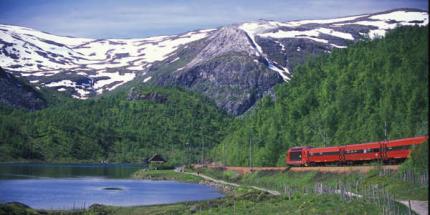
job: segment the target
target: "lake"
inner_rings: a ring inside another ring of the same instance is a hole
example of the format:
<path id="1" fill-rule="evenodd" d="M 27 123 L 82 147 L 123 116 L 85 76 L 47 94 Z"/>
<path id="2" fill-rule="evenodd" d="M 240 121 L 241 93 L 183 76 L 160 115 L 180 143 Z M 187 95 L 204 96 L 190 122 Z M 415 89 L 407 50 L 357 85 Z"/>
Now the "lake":
<path id="1" fill-rule="evenodd" d="M 157 181 L 128 179 L 129 175 L 141 167 L 134 165 L 68 164 L 0 164 L 0 202 L 10 202 L 15 201 L 23 203 L 35 209 L 75 209 L 86 208 L 95 203 L 108 205 L 123 206 L 164 204 L 188 201 L 192 201 L 212 199 L 224 196 L 214 188 L 205 185 L 185 183 L 173 181 Z"/>

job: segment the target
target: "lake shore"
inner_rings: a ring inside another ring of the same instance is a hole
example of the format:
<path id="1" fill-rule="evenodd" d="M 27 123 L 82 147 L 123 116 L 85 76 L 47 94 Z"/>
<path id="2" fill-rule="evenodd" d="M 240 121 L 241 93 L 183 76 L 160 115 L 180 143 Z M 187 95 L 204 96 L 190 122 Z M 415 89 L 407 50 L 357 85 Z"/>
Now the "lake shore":
<path id="1" fill-rule="evenodd" d="M 136 179 L 159 180 L 172 180 L 182 182 L 193 183 L 204 184 L 216 188 L 217 190 L 225 195 L 231 195 L 234 190 L 235 186 L 232 186 L 227 184 L 217 183 L 213 181 L 204 179 L 204 178 L 199 176 L 195 174 L 193 175 L 191 171 L 183 172 L 179 172 L 171 170 L 148 170 L 142 169 L 134 173 L 131 177 Z"/>
<path id="2" fill-rule="evenodd" d="M 149 205 L 141 206 L 110 206 L 98 204 L 93 204 L 89 208 L 85 209 L 58 211 L 34 210 L 20 206 L 14 205 L 15 210 L 26 211 L 27 214 L 135 214 L 207 214 L 229 214 L 233 212 L 237 214 L 271 214 L 288 211 L 289 214 L 313 214 L 317 213 L 324 214 L 381 214 L 383 210 L 374 203 L 358 198 L 345 199 L 337 194 L 327 194 L 295 193 L 288 195 L 281 193 L 274 195 L 266 191 L 258 190 L 241 180 L 238 180 L 237 186 L 231 186 L 203 179 L 201 175 L 208 173 L 214 180 L 225 179 L 229 182 L 236 180 L 237 176 L 229 172 L 212 173 L 207 170 L 200 171 L 199 175 L 192 173 L 189 169 L 187 173 L 170 170 L 139 170 L 130 176 L 132 179 L 169 180 L 173 180 L 182 182 L 206 184 L 210 186 L 218 186 L 225 195 L 224 197 L 210 200 L 194 201 L 182 202 L 170 204 Z M 0 214 L 2 209 L 0 205 Z"/>
<path id="3" fill-rule="evenodd" d="M 8 203 L 4 204 L 0 204 L 0 212 L 4 212 L 7 214 L 18 214 L 22 212 L 26 214 L 83 214 L 95 212 L 99 213 L 120 214 L 127 213 L 123 211 L 136 210 L 144 214 L 143 211 L 162 211 L 166 210 L 169 211 L 174 207 L 176 212 L 189 210 L 190 212 L 197 208 L 202 209 L 205 204 L 214 205 L 225 204 L 228 199 L 242 199 L 242 195 L 246 194 L 246 198 L 250 198 L 255 199 L 254 196 L 258 199 L 262 198 L 262 196 L 267 196 L 271 195 L 260 191 L 258 191 L 248 187 L 236 187 L 211 181 L 198 176 L 183 172 L 178 172 L 171 170 L 149 170 L 141 169 L 132 174 L 129 178 L 133 179 L 152 180 L 166 180 L 190 183 L 203 184 L 216 188 L 218 192 L 223 193 L 224 197 L 211 200 L 194 201 L 182 202 L 170 204 L 135 206 L 110 206 L 98 204 L 93 204 L 87 209 L 55 210 L 36 210 L 24 204 L 17 202 Z"/>

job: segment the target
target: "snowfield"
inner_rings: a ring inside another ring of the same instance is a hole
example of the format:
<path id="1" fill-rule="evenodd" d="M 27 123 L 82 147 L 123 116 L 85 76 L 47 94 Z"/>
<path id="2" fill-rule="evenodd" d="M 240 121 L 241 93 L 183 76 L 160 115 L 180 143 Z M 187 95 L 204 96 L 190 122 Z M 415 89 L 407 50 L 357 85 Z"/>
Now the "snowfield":
<path id="1" fill-rule="evenodd" d="M 65 88 L 75 88 L 74 98 L 88 99 L 89 91 L 94 91 L 98 94 L 112 90 L 136 77 L 136 73 L 146 69 L 154 62 L 164 60 L 181 46 L 206 37 L 214 28 L 191 32 L 177 36 L 160 36 L 138 39 L 111 39 L 101 40 L 58 36 L 28 28 L 8 25 L 0 25 L 0 65 L 9 70 L 19 72 L 21 76 L 29 78 L 33 83 L 37 83 L 34 79 L 41 77 L 49 77 L 67 71 L 76 71 L 76 75 L 84 76 L 93 79 L 93 84 L 90 88 L 81 86 L 70 80 L 65 80 L 45 83 L 41 83 L 42 86 L 55 88 L 59 91 L 65 91 Z M 121 70 L 116 72 L 111 71 L 116 69 Z M 110 72 L 105 71 L 110 68 Z"/>
<path id="2" fill-rule="evenodd" d="M 59 91 L 67 91 L 71 89 L 73 97 L 83 99 L 112 90 L 134 79 L 138 76 L 143 76 L 154 63 L 169 59 L 167 63 L 171 63 L 181 60 L 176 54 L 179 50 L 187 48 L 190 43 L 204 39 L 218 29 L 208 29 L 193 31 L 178 35 L 168 36 L 159 36 L 136 39 L 96 39 L 59 36 L 24 27 L 8 25 L 0 25 L 0 66 L 3 68 L 27 79 L 34 85 L 54 88 Z M 375 38 L 382 37 L 390 30 L 403 25 L 414 25 L 425 26 L 429 23 L 428 12 L 402 9 L 374 14 L 364 14 L 356 16 L 329 19 L 292 21 L 281 22 L 277 21 L 262 21 L 242 23 L 234 26 L 246 33 L 250 42 L 253 54 L 258 58 L 262 58 L 267 61 L 266 66 L 280 75 L 287 82 L 291 77 L 291 67 L 277 59 L 278 64 L 270 57 L 272 53 L 266 49 L 265 44 L 261 43 L 262 39 L 272 41 L 278 48 L 280 54 L 288 57 L 289 53 L 302 53 L 306 51 L 305 46 L 296 45 L 292 48 L 286 45 L 288 41 L 299 40 L 304 40 L 327 47 L 323 52 L 330 53 L 333 48 L 346 48 L 348 43 L 365 38 Z M 143 83 L 149 82 L 153 76 L 146 75 L 143 79 Z M 185 67 L 175 69 L 179 71 L 188 69 Z M 261 61 L 253 60 L 257 63 Z"/>

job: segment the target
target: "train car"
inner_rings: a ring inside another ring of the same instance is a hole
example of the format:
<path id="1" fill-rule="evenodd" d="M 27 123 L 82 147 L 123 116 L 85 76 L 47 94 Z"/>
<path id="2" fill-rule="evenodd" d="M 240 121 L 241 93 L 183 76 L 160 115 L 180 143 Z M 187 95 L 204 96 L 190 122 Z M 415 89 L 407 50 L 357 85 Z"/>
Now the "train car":
<path id="1" fill-rule="evenodd" d="M 344 148 L 344 159 L 343 161 L 348 164 L 358 163 L 362 163 L 374 160 L 382 159 L 380 151 L 381 146 L 381 142 L 372 142 L 370 143 L 358 144 L 354 144 L 346 145 Z"/>
<path id="2" fill-rule="evenodd" d="M 407 138 L 396 140 L 389 141 L 385 143 L 383 148 L 387 149 L 383 152 L 383 157 L 386 162 L 393 163 L 398 163 L 403 161 L 410 156 L 410 154 L 412 150 L 413 145 L 415 145 L 420 144 L 424 142 L 429 138 L 426 136 L 421 136 L 419 137 Z"/>
<path id="3" fill-rule="evenodd" d="M 308 150 L 313 147 L 293 147 L 288 150 L 286 155 L 285 156 L 285 161 L 288 165 L 295 166 L 307 166 L 308 157 Z"/>
<path id="4" fill-rule="evenodd" d="M 325 147 L 323 148 L 310 148 L 308 151 L 308 159 L 307 163 L 311 166 L 315 165 L 319 165 L 323 163 L 326 164 L 331 163 L 335 163 L 341 160 L 341 148 L 339 147 Z"/>
<path id="5" fill-rule="evenodd" d="M 412 146 L 415 145 L 420 144 L 428 140 L 428 136 L 420 136 L 416 137 L 406 138 L 401 139 L 367 143 L 359 144 L 351 144 L 343 146 L 338 146 L 314 148 L 308 146 L 302 147 L 293 147 L 288 150 L 285 156 L 285 161 L 287 165 L 294 166 L 307 166 L 333 164 L 360 164 L 365 162 L 382 161 L 385 163 L 398 163 L 403 161 L 409 157 L 412 150 Z"/>

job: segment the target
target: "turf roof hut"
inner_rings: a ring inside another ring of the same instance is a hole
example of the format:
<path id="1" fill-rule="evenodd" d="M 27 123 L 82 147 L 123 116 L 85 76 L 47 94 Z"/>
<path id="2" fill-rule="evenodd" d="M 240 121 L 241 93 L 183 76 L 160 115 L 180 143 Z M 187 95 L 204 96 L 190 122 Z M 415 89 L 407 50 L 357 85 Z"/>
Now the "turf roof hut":
<path id="1" fill-rule="evenodd" d="M 154 155 L 150 158 L 148 159 L 148 163 L 151 164 L 162 164 L 166 162 L 167 162 L 160 154 L 156 154 Z"/>

